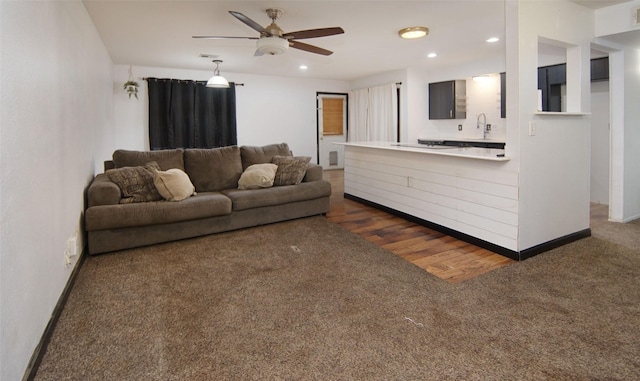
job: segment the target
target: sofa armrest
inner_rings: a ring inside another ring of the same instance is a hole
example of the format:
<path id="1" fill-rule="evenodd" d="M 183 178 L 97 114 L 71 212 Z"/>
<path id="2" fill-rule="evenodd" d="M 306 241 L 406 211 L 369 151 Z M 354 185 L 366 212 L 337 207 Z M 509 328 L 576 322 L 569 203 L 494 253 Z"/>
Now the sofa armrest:
<path id="1" fill-rule="evenodd" d="M 121 191 L 117 184 L 111 181 L 105 173 L 97 175 L 89 187 L 87 192 L 88 206 L 89 207 L 100 205 L 112 205 L 119 204 L 121 199 Z"/>
<path id="2" fill-rule="evenodd" d="M 320 165 L 313 163 L 309 163 L 304 177 L 302 181 L 305 182 L 318 181 L 323 180 L 323 167 Z"/>

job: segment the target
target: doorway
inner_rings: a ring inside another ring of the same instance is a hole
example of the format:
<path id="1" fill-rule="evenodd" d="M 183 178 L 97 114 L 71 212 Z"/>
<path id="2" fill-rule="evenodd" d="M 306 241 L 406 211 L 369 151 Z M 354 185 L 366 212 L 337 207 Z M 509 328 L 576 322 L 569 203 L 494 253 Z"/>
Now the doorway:
<path id="1" fill-rule="evenodd" d="M 318 164 L 322 166 L 324 170 L 331 169 L 344 169 L 344 146 L 336 143 L 345 143 L 347 140 L 348 124 L 348 94 L 344 93 L 330 93 L 318 92 L 316 99 L 317 121 L 317 150 Z"/>
<path id="2" fill-rule="evenodd" d="M 594 54 L 608 57 L 608 81 L 604 84 L 594 86 L 594 82 L 592 82 L 591 96 L 592 100 L 591 181 L 591 201 L 600 202 L 601 198 L 605 200 L 601 204 L 608 204 L 608 221 L 623 222 L 624 209 L 623 192 L 624 173 L 623 173 L 624 151 L 624 52 L 614 47 L 592 43 L 592 58 Z M 594 124 L 599 124 L 602 131 L 593 130 L 599 128 Z M 594 104 L 594 99 L 600 99 L 599 103 Z M 603 190 L 598 194 L 598 187 Z M 594 161 L 600 163 L 595 165 Z"/>
<path id="3" fill-rule="evenodd" d="M 611 162 L 610 137 L 611 133 L 610 124 L 610 96 L 609 81 L 607 77 L 607 80 L 591 81 L 591 172 L 590 197 L 591 204 L 592 203 L 609 205 L 610 193 L 610 170 Z"/>

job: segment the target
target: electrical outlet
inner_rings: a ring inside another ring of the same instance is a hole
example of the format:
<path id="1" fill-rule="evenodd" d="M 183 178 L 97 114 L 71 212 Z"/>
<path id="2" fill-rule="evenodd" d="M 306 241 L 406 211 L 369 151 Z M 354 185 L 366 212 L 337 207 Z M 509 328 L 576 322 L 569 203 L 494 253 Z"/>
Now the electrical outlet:
<path id="1" fill-rule="evenodd" d="M 491 124 L 486 124 L 486 131 L 491 131 Z"/>
<path id="2" fill-rule="evenodd" d="M 459 124 L 458 127 L 458 131 L 462 131 L 463 127 L 462 124 Z"/>
<path id="3" fill-rule="evenodd" d="M 536 128 L 535 123 L 534 121 L 530 121 L 528 127 L 528 132 L 529 136 L 534 136 L 536 133 Z"/>
<path id="4" fill-rule="evenodd" d="M 68 244 L 67 253 L 68 251 L 70 257 L 72 257 L 77 255 L 77 237 L 73 237 L 68 240 Z"/>

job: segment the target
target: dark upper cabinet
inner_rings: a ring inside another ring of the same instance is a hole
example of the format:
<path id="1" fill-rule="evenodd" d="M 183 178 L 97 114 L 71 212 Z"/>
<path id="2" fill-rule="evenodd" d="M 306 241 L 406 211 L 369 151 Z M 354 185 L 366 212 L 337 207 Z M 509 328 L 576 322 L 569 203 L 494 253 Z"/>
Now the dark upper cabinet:
<path id="1" fill-rule="evenodd" d="M 553 112 L 560 112 L 562 109 L 561 99 L 562 101 L 561 93 L 562 85 L 566 83 L 566 64 L 560 64 L 558 65 L 547 66 L 538 68 L 538 89 L 542 91 L 542 111 Z"/>
<path id="2" fill-rule="evenodd" d="M 429 83 L 429 119 L 466 119 L 466 80 L 456 80 L 454 81 L 448 81 L 433 83 Z"/>
<path id="3" fill-rule="evenodd" d="M 542 96 L 542 111 L 551 111 L 548 106 L 549 88 L 548 80 L 547 75 L 547 71 L 546 67 L 539 67 L 538 70 L 538 90 L 541 90 Z"/>
<path id="4" fill-rule="evenodd" d="M 591 62 L 591 81 L 600 81 L 609 79 L 609 60 L 607 56 L 602 58 L 592 59 Z"/>
<path id="5" fill-rule="evenodd" d="M 501 118 L 506 118 L 506 73 L 502 72 L 504 73 L 500 73 L 500 89 L 501 93 L 500 102 Z"/>
<path id="6" fill-rule="evenodd" d="M 538 68 L 538 89 L 542 90 L 542 111 L 561 111 L 562 85 L 566 84 L 566 64 L 559 64 Z M 609 80 L 609 73 L 608 56 L 603 58 L 593 59 L 590 61 L 591 73 L 591 81 Z"/>
<path id="7" fill-rule="evenodd" d="M 566 84 L 566 64 L 558 64 L 560 65 L 547 66 L 546 68 L 547 82 L 549 86 L 555 85 Z"/>

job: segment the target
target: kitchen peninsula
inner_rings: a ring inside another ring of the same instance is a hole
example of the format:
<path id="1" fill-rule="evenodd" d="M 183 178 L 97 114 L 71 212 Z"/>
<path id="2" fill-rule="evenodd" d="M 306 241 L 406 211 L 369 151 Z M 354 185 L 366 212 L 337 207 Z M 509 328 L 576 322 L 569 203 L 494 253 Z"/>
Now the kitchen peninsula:
<path id="1" fill-rule="evenodd" d="M 518 237 L 518 192 L 519 174 L 506 165 L 509 161 L 503 149 L 382 142 L 345 142 L 345 162 L 344 177 L 345 197 L 381 208 L 403 216 L 407 218 L 512 258 L 519 259 L 517 251 Z"/>

